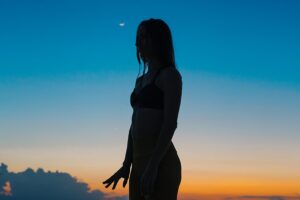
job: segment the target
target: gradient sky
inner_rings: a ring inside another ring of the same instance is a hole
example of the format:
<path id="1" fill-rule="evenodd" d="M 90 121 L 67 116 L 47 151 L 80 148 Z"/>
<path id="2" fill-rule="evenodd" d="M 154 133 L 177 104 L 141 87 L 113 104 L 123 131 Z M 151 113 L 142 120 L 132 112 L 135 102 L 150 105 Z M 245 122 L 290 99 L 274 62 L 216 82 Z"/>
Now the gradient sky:
<path id="1" fill-rule="evenodd" d="M 119 168 L 124 158 L 132 111 L 129 100 L 139 68 L 135 55 L 135 39 L 136 29 L 140 21 L 151 17 L 164 19 L 172 30 L 177 65 L 183 79 L 183 94 L 177 129 L 173 140 L 182 163 L 183 173 L 180 195 L 293 195 L 300 194 L 300 50 L 300 1 L 255 0 L 235 1 L 231 0 L 217 1 L 83 1 L 30 0 L 26 1 L 0 0 L 0 162 L 6 163 L 10 170 L 21 171 L 29 167 L 65 171 L 89 183 L 92 188 L 98 188 L 105 192 L 111 192 L 100 183 Z M 120 182 L 116 194 L 127 194 L 127 188 L 122 190 Z M 118 24 L 125 23 L 123 27 Z"/>

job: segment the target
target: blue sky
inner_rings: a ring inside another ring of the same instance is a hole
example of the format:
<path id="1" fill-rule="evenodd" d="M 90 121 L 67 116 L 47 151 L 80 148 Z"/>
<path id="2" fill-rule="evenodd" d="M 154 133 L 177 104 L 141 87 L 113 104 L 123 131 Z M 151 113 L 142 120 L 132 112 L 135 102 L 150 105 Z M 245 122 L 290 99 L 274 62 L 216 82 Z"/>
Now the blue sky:
<path id="1" fill-rule="evenodd" d="M 146 1 L 88 1 L 6 1 L 1 1 L 1 53 L 3 57 L 1 61 L 1 79 L 10 76 L 41 76 L 46 77 L 78 72 L 87 72 L 104 73 L 108 70 L 125 71 L 136 71 L 136 63 L 134 51 L 134 43 L 136 28 L 139 22 L 150 17 L 162 18 L 169 24 L 173 32 L 178 66 L 187 70 L 207 71 L 246 78 L 261 79 L 286 82 L 292 85 L 299 84 L 297 77 L 299 70 L 299 28 L 297 24 L 299 17 L 297 1 L 188 1 L 184 3 L 180 1 L 154 1 L 150 4 Z M 126 23 L 124 29 L 117 26 L 122 20 Z"/>
<path id="2" fill-rule="evenodd" d="M 254 162 L 260 162 L 262 166 L 258 168 L 257 176 L 263 172 L 267 173 L 267 165 L 260 161 L 269 159 L 270 163 L 287 168 L 278 159 L 278 155 L 283 156 L 286 162 L 292 163 L 295 168 L 288 177 L 297 176 L 296 166 L 300 167 L 300 160 L 295 156 L 300 150 L 297 146 L 300 115 L 300 33 L 299 18 L 300 1 L 292 1 L 142 1 L 25 1 L 1 0 L 0 8 L 0 156 L 12 169 L 19 170 L 29 166 L 53 169 L 57 168 L 76 173 L 93 183 L 95 174 L 102 177 L 101 169 L 110 174 L 106 169 L 115 168 L 122 162 L 132 111 L 129 100 L 139 68 L 135 52 L 135 39 L 136 29 L 140 21 L 151 17 L 164 19 L 172 29 L 177 66 L 183 77 L 183 96 L 177 131 L 174 140 L 187 170 L 195 170 L 200 177 L 203 168 L 218 170 L 217 166 L 226 159 L 240 164 L 227 169 L 235 171 L 237 176 L 245 164 L 245 155 Z M 108 151 L 112 156 L 105 165 L 93 155 L 106 157 Z M 59 162 L 67 159 L 78 164 L 78 168 Z M 84 165 L 74 154 L 79 155 L 87 155 Z M 21 159 L 20 150 L 29 156 L 25 159 Z M 274 176 L 284 171 L 272 171 Z M 202 158 L 194 157 L 195 150 Z M 122 22 L 126 22 L 124 28 L 118 25 Z M 94 165 L 93 169 L 88 170 L 88 165 Z M 58 161 L 54 159 L 54 155 L 59 155 Z"/>

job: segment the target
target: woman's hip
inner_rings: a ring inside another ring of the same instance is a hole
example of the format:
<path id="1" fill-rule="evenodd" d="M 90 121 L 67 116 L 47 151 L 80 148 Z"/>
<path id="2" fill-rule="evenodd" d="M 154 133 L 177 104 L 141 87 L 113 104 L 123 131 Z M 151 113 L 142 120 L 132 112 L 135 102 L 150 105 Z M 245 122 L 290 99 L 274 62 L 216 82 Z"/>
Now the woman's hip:
<path id="1" fill-rule="evenodd" d="M 163 175 L 166 174 L 166 175 L 170 174 L 171 176 L 173 175 L 177 175 L 181 174 L 182 167 L 180 159 L 174 146 L 172 145 L 171 145 L 160 162 L 159 165 L 158 172 Z M 142 175 L 142 174 L 147 166 L 149 161 L 151 157 L 151 155 L 146 155 L 148 156 L 134 158 L 133 160 L 132 169 L 132 173 L 134 173 L 137 177 Z"/>
<path id="2" fill-rule="evenodd" d="M 168 150 L 167 151 L 159 164 L 162 168 L 175 167 L 179 167 L 181 170 L 181 161 L 173 144 L 172 142 Z M 147 165 L 152 155 L 151 153 L 147 155 L 143 156 L 135 156 L 135 154 L 133 151 L 133 169 L 144 169 Z"/>

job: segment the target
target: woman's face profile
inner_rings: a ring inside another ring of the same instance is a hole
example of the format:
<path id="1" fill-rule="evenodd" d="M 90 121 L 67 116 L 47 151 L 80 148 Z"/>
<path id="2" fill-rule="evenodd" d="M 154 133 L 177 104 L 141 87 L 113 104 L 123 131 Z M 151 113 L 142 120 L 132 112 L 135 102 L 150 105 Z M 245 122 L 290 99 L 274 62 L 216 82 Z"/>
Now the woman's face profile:
<path id="1" fill-rule="evenodd" d="M 144 62 L 149 60 L 150 55 L 151 45 L 150 39 L 147 34 L 144 27 L 142 26 L 138 28 L 136 40 L 136 44 L 135 44 L 138 49 L 139 52 L 141 57 L 144 61 Z"/>

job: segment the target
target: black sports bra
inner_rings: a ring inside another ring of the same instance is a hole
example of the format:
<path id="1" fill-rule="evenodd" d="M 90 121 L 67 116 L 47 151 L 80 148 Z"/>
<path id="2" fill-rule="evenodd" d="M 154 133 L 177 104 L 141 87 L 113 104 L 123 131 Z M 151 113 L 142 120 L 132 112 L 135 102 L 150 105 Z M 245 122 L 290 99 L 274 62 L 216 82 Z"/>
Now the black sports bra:
<path id="1" fill-rule="evenodd" d="M 136 106 L 140 108 L 149 108 L 158 109 L 162 110 L 164 107 L 164 97 L 163 92 L 159 87 L 155 85 L 155 81 L 157 77 L 162 70 L 163 69 L 167 67 L 162 67 L 164 68 L 160 68 L 156 74 L 151 83 L 145 86 L 141 89 L 139 93 L 136 93 L 135 88 L 131 94 L 130 99 L 131 106 L 134 107 Z M 142 78 L 143 78 L 143 76 L 142 76 L 137 79 Z"/>

